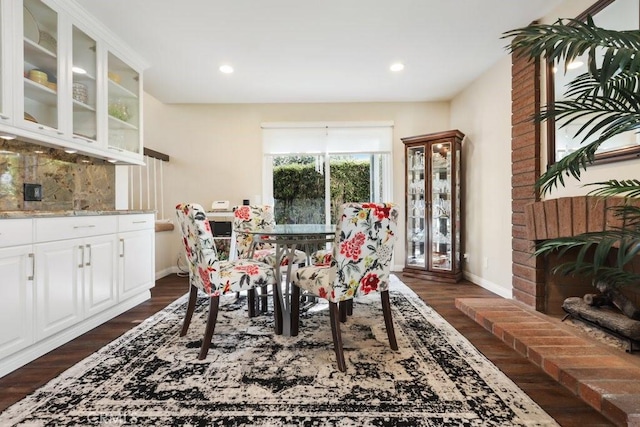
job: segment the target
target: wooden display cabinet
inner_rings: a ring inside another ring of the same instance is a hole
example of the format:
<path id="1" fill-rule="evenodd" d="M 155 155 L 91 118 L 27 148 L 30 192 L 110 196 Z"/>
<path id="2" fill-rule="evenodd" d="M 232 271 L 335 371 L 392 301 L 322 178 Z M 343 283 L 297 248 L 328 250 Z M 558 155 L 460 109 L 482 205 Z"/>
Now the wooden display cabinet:
<path id="1" fill-rule="evenodd" d="M 464 134 L 457 130 L 401 138 L 405 145 L 406 237 L 406 252 L 404 273 L 413 276 L 448 282 L 458 282 L 462 277 L 462 243 L 461 239 L 462 227 L 461 184 L 461 148 Z"/>

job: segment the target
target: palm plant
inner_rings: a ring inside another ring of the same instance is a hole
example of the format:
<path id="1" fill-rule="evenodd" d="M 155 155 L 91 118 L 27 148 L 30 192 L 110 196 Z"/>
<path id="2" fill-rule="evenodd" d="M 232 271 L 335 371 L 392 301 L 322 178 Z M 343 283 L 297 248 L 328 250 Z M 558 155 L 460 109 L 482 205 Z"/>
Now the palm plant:
<path id="1" fill-rule="evenodd" d="M 543 58 L 568 64 L 584 54 L 588 56 L 588 71 L 572 80 L 566 87 L 564 99 L 544 107 L 534 120 L 542 121 L 553 118 L 563 127 L 576 122 L 584 122 L 574 136 L 580 139 L 581 147 L 552 165 L 537 179 L 536 186 L 542 194 L 548 193 L 560 185 L 564 187 L 566 176 L 579 180 L 583 171 L 594 162 L 597 150 L 606 141 L 621 133 L 640 130 L 640 31 L 615 31 L 597 27 L 589 15 L 585 21 L 562 19 L 553 24 L 535 24 L 506 32 L 503 38 L 514 38 L 507 49 L 515 55 L 528 55 L 531 59 Z M 578 250 L 577 260 L 559 265 L 555 271 L 563 274 L 576 273 L 592 273 L 595 282 L 604 281 L 613 286 L 640 285 L 640 274 L 629 271 L 628 265 L 640 251 L 640 208 L 628 202 L 640 199 L 640 179 L 623 180 L 612 180 L 588 184 L 596 187 L 588 194 L 602 198 L 621 197 L 628 203 L 612 208 L 621 220 L 622 226 L 600 232 L 591 232 L 569 237 L 550 239 L 537 245 L 535 255 L 557 252 L 560 256 L 571 250 Z M 618 249 L 615 258 L 611 256 L 614 248 Z"/>

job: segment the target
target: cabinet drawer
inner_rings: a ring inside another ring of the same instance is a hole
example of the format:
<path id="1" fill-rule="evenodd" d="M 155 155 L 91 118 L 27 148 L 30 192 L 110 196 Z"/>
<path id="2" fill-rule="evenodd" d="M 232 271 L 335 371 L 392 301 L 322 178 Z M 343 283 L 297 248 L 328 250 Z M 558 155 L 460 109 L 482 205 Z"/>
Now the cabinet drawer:
<path id="1" fill-rule="evenodd" d="M 124 214 L 118 216 L 118 231 L 121 232 L 133 231 L 145 229 L 150 229 L 155 227 L 155 214 Z"/>
<path id="2" fill-rule="evenodd" d="M 4 247 L 21 245 L 33 243 L 33 219 L 2 219 L 0 222 L 0 247 Z"/>
<path id="3" fill-rule="evenodd" d="M 85 216 L 57 218 L 40 218 L 36 219 L 36 242 L 40 242 L 78 238 L 96 235 L 117 233 L 117 218 L 113 215 L 109 216 Z"/>

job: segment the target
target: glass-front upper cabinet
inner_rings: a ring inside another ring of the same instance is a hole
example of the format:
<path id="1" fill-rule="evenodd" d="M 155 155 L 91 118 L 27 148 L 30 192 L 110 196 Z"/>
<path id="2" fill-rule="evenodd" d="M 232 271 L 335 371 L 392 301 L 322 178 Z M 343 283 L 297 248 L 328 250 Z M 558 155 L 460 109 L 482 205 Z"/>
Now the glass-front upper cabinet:
<path id="1" fill-rule="evenodd" d="M 97 117 L 97 75 L 98 65 L 95 40 L 77 27 L 73 25 L 72 32 L 72 108 L 73 135 L 74 139 L 93 144 L 97 139 L 98 132 Z"/>
<path id="2" fill-rule="evenodd" d="M 462 278 L 461 257 L 462 250 L 461 239 L 461 146 L 464 135 L 456 130 L 403 138 L 406 152 L 406 259 L 404 273 L 437 280 L 456 282 Z"/>
<path id="3" fill-rule="evenodd" d="M 141 153 L 140 119 L 140 76 L 138 72 L 111 52 L 108 52 L 108 145 L 110 150 L 125 151 L 137 154 Z"/>
<path id="4" fill-rule="evenodd" d="M 9 46 L 11 44 L 6 40 L 7 36 L 8 30 L 4 21 L 6 18 L 6 5 L 9 2 L 0 2 L 0 119 L 5 120 L 11 119 L 7 111 L 8 104 L 6 89 L 10 86 L 5 83 L 6 73 L 4 69 L 8 64 L 8 58 L 5 57 L 7 54 L 5 46 Z"/>
<path id="5" fill-rule="evenodd" d="M 24 76 L 23 80 L 24 92 L 24 121 L 37 123 L 39 129 L 59 133 L 59 103 L 58 76 L 60 71 L 57 41 L 58 37 L 58 13 L 39 0 L 24 0 L 23 7 L 23 20 Z"/>

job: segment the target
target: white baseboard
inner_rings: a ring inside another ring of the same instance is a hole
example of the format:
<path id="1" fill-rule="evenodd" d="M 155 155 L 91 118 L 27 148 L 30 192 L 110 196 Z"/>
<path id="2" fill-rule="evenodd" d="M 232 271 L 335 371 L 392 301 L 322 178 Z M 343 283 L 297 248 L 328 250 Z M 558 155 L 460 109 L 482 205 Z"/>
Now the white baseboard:
<path id="1" fill-rule="evenodd" d="M 4 376 L 18 368 L 30 362 L 56 348 L 87 332 L 143 302 L 151 298 L 151 291 L 147 290 L 73 326 L 61 331 L 7 357 L 0 360 L 0 377 Z"/>
<path id="2" fill-rule="evenodd" d="M 173 266 L 159 271 L 156 271 L 155 275 L 155 279 L 157 280 L 167 276 L 171 274 L 175 274 L 179 272 L 179 270 L 177 266 Z"/>
<path id="3" fill-rule="evenodd" d="M 512 287 L 506 288 L 486 280 L 471 273 L 467 271 L 463 271 L 464 278 L 506 299 L 512 299 Z"/>

